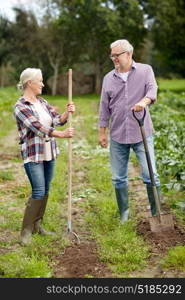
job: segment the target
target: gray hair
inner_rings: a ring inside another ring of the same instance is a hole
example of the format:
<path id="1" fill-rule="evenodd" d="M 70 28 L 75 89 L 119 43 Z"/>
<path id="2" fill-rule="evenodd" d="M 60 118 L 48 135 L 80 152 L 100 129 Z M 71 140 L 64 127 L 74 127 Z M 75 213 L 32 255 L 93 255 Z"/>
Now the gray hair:
<path id="1" fill-rule="evenodd" d="M 20 78 L 20 80 L 18 84 L 17 83 L 17 88 L 22 91 L 23 90 L 26 88 L 26 84 L 29 80 L 33 80 L 39 75 L 43 76 L 42 75 L 42 71 L 40 69 L 34 68 L 27 68 L 21 73 Z"/>
<path id="2" fill-rule="evenodd" d="M 121 46 L 124 52 L 125 51 L 133 53 L 134 48 L 133 47 L 129 42 L 128 40 L 124 39 L 120 40 L 118 40 L 110 44 L 110 47 L 111 49 L 117 46 Z"/>

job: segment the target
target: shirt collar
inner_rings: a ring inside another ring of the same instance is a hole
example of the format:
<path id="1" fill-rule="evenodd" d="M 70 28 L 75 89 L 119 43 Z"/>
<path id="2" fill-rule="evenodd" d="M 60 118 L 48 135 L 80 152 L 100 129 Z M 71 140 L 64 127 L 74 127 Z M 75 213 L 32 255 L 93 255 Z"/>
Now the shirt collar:
<path id="1" fill-rule="evenodd" d="M 24 104 L 28 104 L 32 105 L 32 103 L 28 100 L 26 100 L 22 95 L 19 99 L 20 102 Z M 43 100 L 39 97 L 38 96 L 38 100 L 42 101 Z"/>
<path id="2" fill-rule="evenodd" d="M 28 100 L 26 100 L 22 95 L 19 99 L 20 102 L 24 104 L 30 104 L 32 103 Z"/>

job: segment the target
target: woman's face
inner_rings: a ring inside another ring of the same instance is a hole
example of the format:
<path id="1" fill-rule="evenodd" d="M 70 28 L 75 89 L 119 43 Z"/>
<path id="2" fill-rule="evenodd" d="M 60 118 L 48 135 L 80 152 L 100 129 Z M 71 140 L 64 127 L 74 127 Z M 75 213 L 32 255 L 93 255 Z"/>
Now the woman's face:
<path id="1" fill-rule="evenodd" d="M 35 79 L 29 81 L 29 86 L 34 94 L 35 95 L 43 94 L 42 93 L 42 89 L 44 86 L 43 82 L 43 78 L 42 75 L 39 75 L 35 77 Z"/>

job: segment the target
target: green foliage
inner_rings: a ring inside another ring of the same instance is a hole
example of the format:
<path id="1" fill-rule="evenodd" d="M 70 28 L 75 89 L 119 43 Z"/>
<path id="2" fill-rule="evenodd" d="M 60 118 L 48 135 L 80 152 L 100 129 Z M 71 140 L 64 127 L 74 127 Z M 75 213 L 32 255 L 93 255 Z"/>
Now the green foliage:
<path id="1" fill-rule="evenodd" d="M 13 180 L 14 179 L 13 175 L 11 171 L 0 171 L 0 183 L 2 181 Z"/>
<path id="2" fill-rule="evenodd" d="M 162 76 L 167 76 L 172 79 L 174 73 L 178 76 L 184 76 L 185 43 L 184 40 L 184 4 L 183 0 L 163 0 L 159 1 L 151 0 L 111 0 L 107 1 L 101 0 L 82 1 L 76 0 L 71 1 L 65 0 L 61 1 L 53 0 L 48 0 L 37 4 L 39 8 L 45 11 L 44 16 L 39 18 L 31 11 L 25 10 L 19 7 L 15 8 L 16 17 L 14 22 L 10 22 L 4 17 L 0 15 L 0 67 L 10 65 L 14 68 L 9 77 L 18 80 L 21 71 L 27 67 L 37 67 L 42 69 L 46 83 L 45 91 L 51 92 L 47 80 L 52 76 L 56 79 L 58 74 L 64 72 L 70 67 L 77 69 L 82 70 L 87 74 L 93 74 L 95 77 L 94 87 L 96 92 L 99 92 L 101 80 L 104 74 L 112 68 L 112 63 L 109 59 L 109 46 L 114 40 L 126 38 L 133 44 L 135 50 L 134 55 L 135 59 L 140 61 L 142 56 L 145 62 L 147 59 L 155 68 L 156 72 Z M 52 91 L 55 91 L 55 84 L 53 84 Z M 3 85 L 3 77 L 1 83 Z"/>
<path id="3" fill-rule="evenodd" d="M 164 91 L 166 96 L 166 100 L 169 99 L 170 101 L 170 106 L 173 105 L 173 104 L 177 97 L 177 102 L 181 102 L 179 101 L 179 97 L 177 94 L 173 94 L 173 92 L 184 93 L 179 95 L 182 99 L 184 98 L 185 88 L 185 79 L 178 79 L 172 78 L 174 79 L 157 78 L 158 85 L 159 87 L 159 92 Z M 184 103 L 182 100 L 181 103 Z M 168 90 L 168 94 L 167 92 Z M 161 96 L 161 93 L 160 94 Z M 172 100 L 174 101 L 171 101 Z"/>
<path id="4" fill-rule="evenodd" d="M 163 76 L 164 74 L 170 78 L 176 74 L 180 74 L 183 78 L 185 75 L 184 65 L 185 61 L 185 38 L 184 40 L 185 32 L 185 21 L 184 17 L 185 11 L 184 0 L 163 0 L 159 1 L 151 0 L 140 0 L 141 3 L 147 15 L 148 22 L 152 34 L 151 38 L 153 42 L 155 50 L 154 53 L 155 65 L 158 72 L 160 72 Z"/>
<path id="5" fill-rule="evenodd" d="M 181 221 L 182 225 L 185 219 L 185 196 L 184 191 L 180 191 L 180 192 L 174 189 L 170 189 L 172 190 L 168 190 L 168 202 L 171 208 L 175 213 L 178 218 L 179 221 Z"/>
<path id="6" fill-rule="evenodd" d="M 168 99 L 166 105 L 166 98 L 165 94 L 162 94 L 158 104 L 152 108 L 152 118 L 154 122 L 154 126 L 156 131 L 155 136 L 155 140 L 156 154 L 159 173 L 161 173 L 163 182 L 168 189 L 172 189 L 178 190 L 185 189 L 185 158 L 184 154 L 185 138 L 184 129 L 183 131 L 184 118 L 183 114 L 177 110 L 172 110 L 168 104 L 172 102 Z M 179 97 L 179 109 L 183 104 L 183 99 Z"/>
<path id="7" fill-rule="evenodd" d="M 181 271 L 185 271 L 185 247 L 183 246 L 177 245 L 176 247 L 172 248 L 168 251 L 168 253 L 161 264 L 164 269 L 175 269 Z"/>
<path id="8" fill-rule="evenodd" d="M 15 67 L 15 71 L 14 76 L 18 82 L 20 74 L 26 67 L 39 67 L 45 69 L 44 66 L 45 57 L 40 58 L 43 53 L 42 50 L 43 44 L 41 40 L 40 32 L 36 17 L 35 17 L 33 12 L 28 12 L 19 8 L 15 8 L 16 17 L 16 21 L 11 24 L 11 31 L 12 37 L 6 42 L 11 45 L 10 58 L 11 63 Z M 29 39 L 28 36 L 28 31 L 29 33 Z"/>
<path id="9" fill-rule="evenodd" d="M 1 16 L 0 17 L 0 66 L 1 66 L 7 62 L 10 52 L 11 46 L 10 48 L 10 43 L 7 43 L 7 41 L 11 36 L 12 35 L 11 30 L 11 25 L 10 21 L 8 21 L 5 17 Z"/>
<path id="10" fill-rule="evenodd" d="M 146 265 L 146 260 L 148 256 L 148 251 L 147 247 L 141 239 L 137 235 L 135 230 L 135 226 L 134 222 L 130 221 L 123 225 L 120 224 L 118 214 L 116 213 L 117 209 L 115 200 L 113 198 L 114 194 L 112 192 L 110 196 L 110 194 L 106 192 L 107 190 L 103 189 L 101 193 L 98 193 L 95 201 L 93 200 L 90 201 L 91 208 L 91 212 L 87 215 L 87 219 L 91 233 L 97 241 L 99 249 L 99 254 L 102 260 L 107 263 L 112 270 L 116 273 L 125 273 L 142 268 Z M 93 180 L 92 184 L 95 182 Z"/>
<path id="11" fill-rule="evenodd" d="M 0 91 L 0 100 L 1 98 L 0 105 L 0 137 L 5 136 L 9 130 L 15 127 L 15 120 L 13 116 L 13 106 L 17 100 L 18 99 L 18 95 L 15 88 L 9 87 L 11 88 L 1 88 Z"/>
<path id="12" fill-rule="evenodd" d="M 23 254 L 21 250 L 19 254 L 19 252 L 15 253 L 8 253 L 0 257 L 0 277 L 3 278 L 47 278 L 51 277 L 51 271 L 49 267 L 48 266 L 48 262 L 46 256 L 45 258 L 41 258 L 37 256 L 28 257 L 28 256 Z"/>

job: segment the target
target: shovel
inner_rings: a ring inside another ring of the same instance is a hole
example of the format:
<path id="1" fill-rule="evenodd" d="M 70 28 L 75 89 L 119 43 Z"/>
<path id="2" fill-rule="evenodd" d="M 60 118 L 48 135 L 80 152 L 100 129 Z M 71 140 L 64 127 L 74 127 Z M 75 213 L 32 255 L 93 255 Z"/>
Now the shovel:
<path id="1" fill-rule="evenodd" d="M 75 237 L 77 240 L 79 244 L 80 240 L 77 234 L 73 231 L 72 230 L 72 219 L 71 215 L 72 203 L 72 140 L 70 137 L 68 140 L 68 181 L 68 233 L 72 234 L 71 235 L 71 237 Z M 71 104 L 72 102 L 72 69 L 69 69 L 68 76 L 68 104 Z M 72 127 L 72 113 L 69 113 L 68 120 L 69 128 Z"/>
<path id="2" fill-rule="evenodd" d="M 143 141 L 146 157 L 148 167 L 149 171 L 152 188 L 157 212 L 156 216 L 154 216 L 149 218 L 150 228 L 152 232 L 161 232 L 165 231 L 174 230 L 174 224 L 172 215 L 168 213 L 165 213 L 161 212 L 161 207 L 154 178 L 154 176 L 151 161 L 147 143 L 146 138 L 144 126 L 144 121 L 146 113 L 146 109 L 144 107 L 144 112 L 143 117 L 139 119 L 136 115 L 133 109 L 132 113 L 133 112 L 134 117 L 137 121 L 139 125 Z"/>

